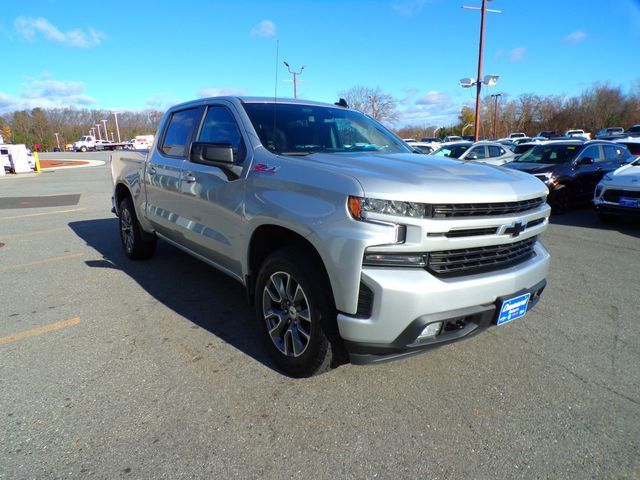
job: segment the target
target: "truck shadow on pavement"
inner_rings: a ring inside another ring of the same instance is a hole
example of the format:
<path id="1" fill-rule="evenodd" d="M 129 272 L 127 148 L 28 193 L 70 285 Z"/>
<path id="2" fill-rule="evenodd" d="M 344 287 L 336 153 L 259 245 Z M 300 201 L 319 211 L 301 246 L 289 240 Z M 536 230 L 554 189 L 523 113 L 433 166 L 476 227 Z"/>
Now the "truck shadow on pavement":
<path id="1" fill-rule="evenodd" d="M 231 278 L 163 241 L 159 241 L 154 257 L 145 261 L 131 261 L 123 252 L 118 234 L 118 220 L 114 218 L 73 222 L 69 224 L 70 228 L 91 247 L 101 254 L 105 260 L 85 262 L 91 268 L 111 268 L 123 271 L 135 281 L 155 299 L 186 319 L 217 336 L 224 341 L 268 367 L 279 372 L 264 350 L 252 308 L 248 302 L 244 287 Z"/>
<path id="2" fill-rule="evenodd" d="M 549 222 L 553 225 L 573 226 L 603 230 L 607 230 L 616 231 L 634 237 L 640 238 L 640 217 L 633 219 L 622 218 L 609 223 L 602 223 L 598 218 L 596 214 L 592 208 L 586 207 L 568 211 L 568 212 L 562 215 L 552 215 Z"/>

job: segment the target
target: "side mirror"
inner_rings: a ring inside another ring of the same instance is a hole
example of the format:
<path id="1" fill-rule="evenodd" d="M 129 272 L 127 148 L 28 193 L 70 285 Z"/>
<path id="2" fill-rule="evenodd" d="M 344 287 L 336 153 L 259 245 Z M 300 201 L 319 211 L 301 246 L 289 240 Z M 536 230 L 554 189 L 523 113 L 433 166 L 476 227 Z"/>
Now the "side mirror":
<path id="1" fill-rule="evenodd" d="M 472 160 L 476 160 L 478 159 L 478 155 L 477 154 L 473 154 L 469 156 L 468 159 Z"/>
<path id="2" fill-rule="evenodd" d="M 230 144 L 199 142 L 194 142 L 191 144 L 190 155 L 190 161 L 200 164 L 219 166 L 221 164 L 228 165 L 232 165 L 234 161 L 233 148 Z"/>

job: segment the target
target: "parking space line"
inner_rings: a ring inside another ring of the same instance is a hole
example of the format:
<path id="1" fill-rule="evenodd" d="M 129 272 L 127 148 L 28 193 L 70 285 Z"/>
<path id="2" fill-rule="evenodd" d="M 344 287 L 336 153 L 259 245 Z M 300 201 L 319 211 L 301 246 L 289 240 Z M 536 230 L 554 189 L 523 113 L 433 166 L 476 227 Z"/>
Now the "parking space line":
<path id="1" fill-rule="evenodd" d="M 78 257 L 84 255 L 84 253 L 77 253 L 63 256 L 53 257 L 45 259 L 35 261 L 22 264 L 8 266 L 6 267 L 0 268 L 0 272 L 15 269 L 48 263 L 58 261 L 70 259 Z"/>
<path id="2" fill-rule="evenodd" d="M 0 217 L 0 221 L 5 220 L 10 220 L 26 218 L 31 217 L 60 214 L 72 212 L 83 211 L 87 208 L 76 208 L 72 209 L 61 210 L 50 212 L 45 212 L 29 214 L 13 216 L 5 217 Z"/>
<path id="3" fill-rule="evenodd" d="M 70 319 L 53 323 L 40 327 L 20 332 L 4 337 L 0 337 L 0 345 L 7 344 L 16 341 L 50 332 L 77 325 L 80 321 L 80 317 L 75 317 Z"/>
<path id="4" fill-rule="evenodd" d="M 44 230 L 14 234 L 6 235 L 2 236 L 2 239 L 5 240 L 9 238 L 18 238 L 28 236 L 40 235 L 45 234 L 62 231 L 70 231 L 68 227 L 59 227 L 61 228 L 56 228 Z"/>

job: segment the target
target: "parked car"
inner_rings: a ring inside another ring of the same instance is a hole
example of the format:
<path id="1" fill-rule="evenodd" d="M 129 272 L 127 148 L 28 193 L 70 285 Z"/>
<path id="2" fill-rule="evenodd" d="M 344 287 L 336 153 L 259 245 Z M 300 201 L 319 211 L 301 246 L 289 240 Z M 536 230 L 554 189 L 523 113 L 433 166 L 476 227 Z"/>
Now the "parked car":
<path id="1" fill-rule="evenodd" d="M 607 127 L 609 128 L 605 128 L 598 130 L 595 136 L 596 139 L 601 139 L 605 137 L 616 136 L 621 136 L 624 132 L 624 128 L 620 127 Z"/>
<path id="2" fill-rule="evenodd" d="M 640 138 L 628 137 L 622 139 L 614 140 L 614 142 L 626 146 L 632 155 L 636 156 L 640 156 Z"/>
<path id="3" fill-rule="evenodd" d="M 440 138 L 436 137 L 424 137 L 419 141 L 429 143 L 441 143 L 442 140 Z"/>
<path id="4" fill-rule="evenodd" d="M 640 136 L 640 124 L 639 124 L 631 127 L 626 130 L 625 134 L 631 137 L 636 137 Z"/>
<path id="5" fill-rule="evenodd" d="M 426 142 L 407 142 L 410 147 L 417 153 L 427 154 L 431 154 L 435 149 L 432 143 Z"/>
<path id="6" fill-rule="evenodd" d="M 601 221 L 605 222 L 609 222 L 617 217 L 624 216 L 631 216 L 636 218 L 640 218 L 640 157 L 632 162 L 619 168 L 612 172 L 605 174 L 596 187 L 594 197 L 594 204 L 596 212 Z"/>
<path id="7" fill-rule="evenodd" d="M 495 165 L 501 165 L 513 161 L 515 155 L 509 150 L 499 143 L 483 141 L 478 143 L 466 142 L 456 142 L 449 144 L 445 144 L 435 151 L 432 155 L 437 156 L 453 158 L 490 164 Z"/>
<path id="8" fill-rule="evenodd" d="M 508 138 L 511 139 L 522 138 L 526 138 L 527 136 L 525 133 L 521 132 L 512 132 L 514 133 L 509 133 Z"/>
<path id="9" fill-rule="evenodd" d="M 464 139 L 462 137 L 458 136 L 451 135 L 449 136 L 445 136 L 443 140 L 444 143 L 457 142 L 461 141 Z"/>
<path id="10" fill-rule="evenodd" d="M 561 136 L 555 131 L 541 131 L 535 134 L 536 137 L 542 137 L 546 139 L 556 138 Z"/>
<path id="11" fill-rule="evenodd" d="M 549 190 L 548 201 L 554 213 L 559 214 L 564 213 L 573 203 L 589 201 L 593 198 L 594 188 L 604 175 L 629 162 L 633 158 L 626 147 L 612 142 L 599 140 L 584 142 L 573 140 L 544 142 L 527 151 L 514 161 L 504 166 L 533 174 L 545 183 Z"/>
<path id="12" fill-rule="evenodd" d="M 591 140 L 591 134 L 581 129 L 571 129 L 573 130 L 569 130 L 565 131 L 563 136 L 571 138 L 576 137 L 581 137 L 587 140 Z"/>

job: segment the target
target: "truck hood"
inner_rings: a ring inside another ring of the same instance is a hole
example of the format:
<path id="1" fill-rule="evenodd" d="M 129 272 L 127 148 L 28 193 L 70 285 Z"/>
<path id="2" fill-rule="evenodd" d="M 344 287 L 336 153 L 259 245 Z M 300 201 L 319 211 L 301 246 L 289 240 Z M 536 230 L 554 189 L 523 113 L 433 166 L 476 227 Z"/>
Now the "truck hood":
<path id="1" fill-rule="evenodd" d="M 361 184 L 366 197 L 431 203 L 452 202 L 459 203 L 472 202 L 476 203 L 524 200 L 547 195 L 547 189 L 543 182 L 530 175 L 517 171 L 480 163 L 418 154 L 334 154 L 316 153 L 307 158 L 319 167 L 334 168 L 355 178 Z"/>

